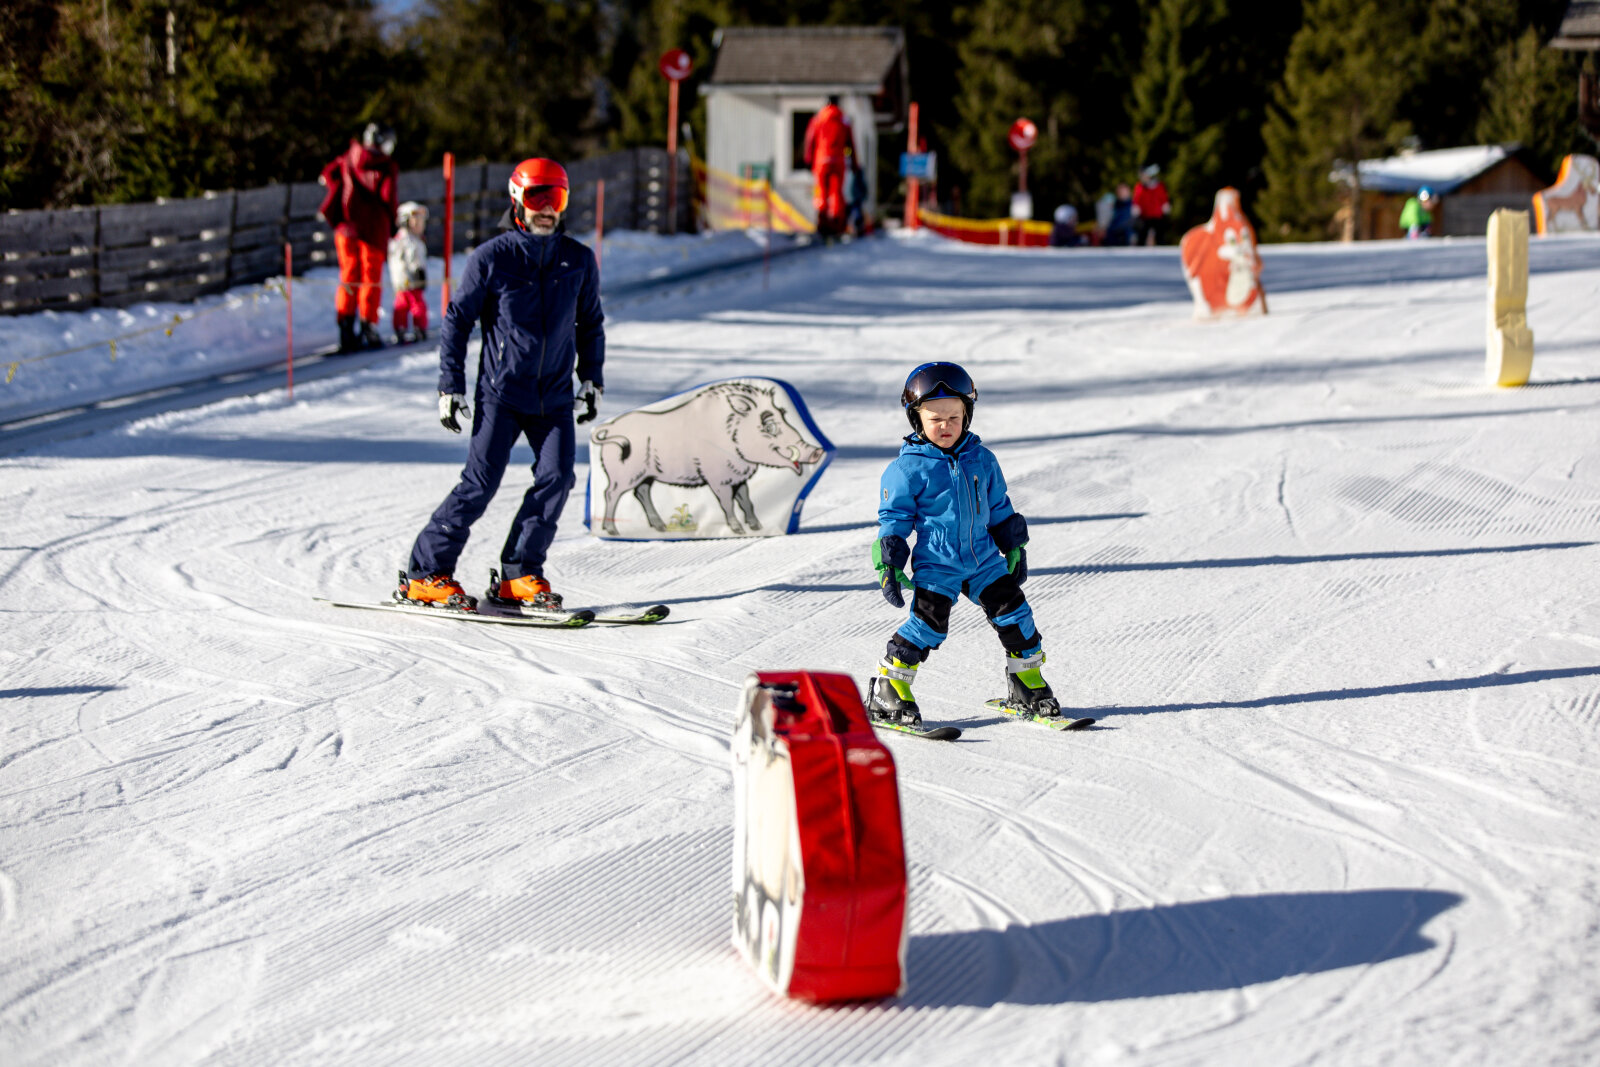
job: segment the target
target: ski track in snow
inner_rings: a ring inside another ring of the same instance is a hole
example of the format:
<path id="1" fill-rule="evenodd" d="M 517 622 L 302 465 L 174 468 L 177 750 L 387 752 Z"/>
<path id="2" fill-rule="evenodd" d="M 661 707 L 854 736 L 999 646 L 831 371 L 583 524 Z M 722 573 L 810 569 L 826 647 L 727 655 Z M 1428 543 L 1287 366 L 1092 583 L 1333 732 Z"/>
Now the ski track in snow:
<path id="1" fill-rule="evenodd" d="M 1267 247 L 1268 318 L 1195 324 L 1172 251 L 1025 253 L 914 240 L 868 242 L 775 261 L 764 293 L 759 270 L 686 282 L 610 304 L 607 414 L 726 375 L 770 375 L 794 382 L 839 450 L 793 538 L 638 544 L 594 541 L 581 527 L 586 449 L 549 569 L 573 603 L 669 603 L 674 614 L 658 627 L 536 631 L 327 609 L 311 595 L 385 597 L 416 531 L 456 479 L 466 442 L 436 428 L 433 356 L 415 355 L 302 387 L 159 416 L 0 459 L 0 1063 L 13 1064 L 939 1064 L 1586 1063 L 1600 1039 L 1600 814 L 1600 569 L 1599 241 L 1536 241 L 1530 294 L 1536 385 L 1517 391 L 1482 387 L 1483 245 Z M 812 1008 L 766 994 L 731 946 L 729 745 L 742 680 L 750 670 L 815 667 L 866 677 L 899 617 L 876 596 L 868 563 L 878 477 L 906 428 L 895 398 L 909 367 L 935 357 L 964 361 L 980 384 L 977 431 L 998 454 L 1031 531 L 1029 585 L 1058 693 L 1101 725 L 1065 736 L 988 714 L 1004 668 L 981 613 L 965 603 L 917 682 L 926 717 L 966 729 L 955 745 L 888 738 L 898 765 L 912 881 L 908 993 L 884 1003 Z M 469 590 L 485 578 L 526 479 L 523 449 L 462 561 Z"/>

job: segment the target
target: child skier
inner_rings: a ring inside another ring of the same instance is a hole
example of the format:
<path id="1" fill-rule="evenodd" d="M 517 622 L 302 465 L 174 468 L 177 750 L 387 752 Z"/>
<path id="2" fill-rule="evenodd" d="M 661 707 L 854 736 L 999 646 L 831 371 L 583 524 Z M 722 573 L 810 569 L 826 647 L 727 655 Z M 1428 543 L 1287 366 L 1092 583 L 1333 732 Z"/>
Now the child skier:
<path id="1" fill-rule="evenodd" d="M 426 283 L 426 245 L 422 237 L 427 225 L 428 211 L 423 205 L 409 201 L 400 206 L 397 213 L 397 228 L 388 248 L 388 263 L 394 295 L 393 322 L 397 344 L 405 344 L 426 339 L 427 332 Z"/>
<path id="2" fill-rule="evenodd" d="M 916 367 L 905 383 L 901 400 L 913 430 L 881 479 L 878 538 L 872 552 L 882 594 L 895 608 L 905 607 L 902 584 L 915 585 L 910 616 L 888 641 L 887 653 L 869 687 L 868 709 L 873 718 L 918 727 L 922 719 L 910 687 L 919 666 L 946 638 L 950 610 L 960 594 L 982 607 L 1007 653 L 1007 708 L 1027 715 L 1060 716 L 1060 706 L 1040 672 L 1045 657 L 1031 610 L 1019 588 L 1026 577 L 1027 521 L 1013 509 L 996 457 L 970 431 L 977 391 L 969 375 L 954 363 L 936 362 Z M 905 540 L 914 530 L 917 536 L 914 553 Z M 914 578 L 905 575 L 909 561 Z"/>

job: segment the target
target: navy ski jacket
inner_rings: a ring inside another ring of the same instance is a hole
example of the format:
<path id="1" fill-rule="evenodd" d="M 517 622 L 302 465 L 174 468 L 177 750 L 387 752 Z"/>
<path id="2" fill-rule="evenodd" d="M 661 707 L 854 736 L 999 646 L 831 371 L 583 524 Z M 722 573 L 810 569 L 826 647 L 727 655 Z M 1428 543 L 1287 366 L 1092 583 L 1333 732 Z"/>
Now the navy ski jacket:
<path id="1" fill-rule="evenodd" d="M 998 460 L 970 431 L 947 453 L 917 434 L 907 436 L 898 456 L 882 474 L 878 537 L 917 535 L 911 561 L 916 585 L 939 590 L 947 586 L 957 589 L 972 576 L 987 575 L 991 581 L 997 563 L 1002 574 L 1005 569 L 1000 549 L 990 532 L 1015 514 Z"/>
<path id="2" fill-rule="evenodd" d="M 515 230 L 497 236 L 473 251 L 447 309 L 440 337 L 440 393 L 465 394 L 464 366 L 467 342 L 475 322 L 481 322 L 483 339 L 478 370 L 478 392 L 523 413 L 545 415 L 572 410 L 574 400 L 573 375 L 603 388 L 604 318 L 599 295 L 599 271 L 593 253 L 580 242 L 561 234 L 538 236 Z"/>

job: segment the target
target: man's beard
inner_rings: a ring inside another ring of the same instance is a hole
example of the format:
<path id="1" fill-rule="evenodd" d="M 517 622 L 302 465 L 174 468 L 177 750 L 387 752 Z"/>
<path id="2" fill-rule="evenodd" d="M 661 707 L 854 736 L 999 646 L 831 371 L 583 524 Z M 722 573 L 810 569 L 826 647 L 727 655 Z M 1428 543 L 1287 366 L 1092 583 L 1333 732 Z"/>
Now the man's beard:
<path id="1" fill-rule="evenodd" d="M 559 223 L 559 217 L 552 216 L 529 215 L 528 220 L 530 232 L 536 235 L 546 236 L 554 233 Z"/>

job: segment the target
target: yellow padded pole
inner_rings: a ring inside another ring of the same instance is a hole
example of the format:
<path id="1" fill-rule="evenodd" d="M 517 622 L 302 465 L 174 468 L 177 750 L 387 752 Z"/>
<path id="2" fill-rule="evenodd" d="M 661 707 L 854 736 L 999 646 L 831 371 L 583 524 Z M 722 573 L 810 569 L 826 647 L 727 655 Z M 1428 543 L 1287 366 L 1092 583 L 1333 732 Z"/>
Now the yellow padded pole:
<path id="1" fill-rule="evenodd" d="M 1529 273 L 1529 217 L 1526 211 L 1498 209 L 1490 217 L 1487 230 L 1488 280 L 1487 381 L 1496 386 L 1518 386 L 1526 384 L 1530 376 L 1533 357 L 1533 334 L 1528 326 L 1526 308 Z"/>

